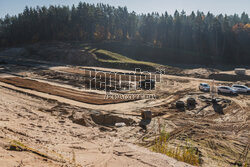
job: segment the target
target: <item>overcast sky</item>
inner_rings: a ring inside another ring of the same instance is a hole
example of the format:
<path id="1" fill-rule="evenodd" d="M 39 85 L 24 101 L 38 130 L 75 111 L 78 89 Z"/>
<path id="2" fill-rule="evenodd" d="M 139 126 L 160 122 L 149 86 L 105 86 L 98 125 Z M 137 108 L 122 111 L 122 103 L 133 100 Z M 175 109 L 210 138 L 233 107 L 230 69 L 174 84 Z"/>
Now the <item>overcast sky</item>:
<path id="1" fill-rule="evenodd" d="M 138 13 L 146 13 L 156 11 L 162 13 L 166 11 L 172 15 L 176 9 L 180 11 L 185 10 L 188 14 L 192 11 L 196 11 L 198 10 L 202 11 L 206 13 L 209 11 L 215 14 L 226 14 L 230 15 L 235 13 L 240 14 L 243 12 L 250 13 L 250 0 L 82 0 L 82 2 L 95 3 L 102 3 L 109 4 L 115 6 L 127 6 L 129 11 L 134 11 Z M 25 6 L 30 6 L 34 7 L 38 5 L 40 6 L 59 5 L 67 5 L 71 6 L 73 4 L 78 4 L 81 0 L 0 0 L 0 17 L 3 17 L 7 14 L 14 15 L 22 12 Z"/>

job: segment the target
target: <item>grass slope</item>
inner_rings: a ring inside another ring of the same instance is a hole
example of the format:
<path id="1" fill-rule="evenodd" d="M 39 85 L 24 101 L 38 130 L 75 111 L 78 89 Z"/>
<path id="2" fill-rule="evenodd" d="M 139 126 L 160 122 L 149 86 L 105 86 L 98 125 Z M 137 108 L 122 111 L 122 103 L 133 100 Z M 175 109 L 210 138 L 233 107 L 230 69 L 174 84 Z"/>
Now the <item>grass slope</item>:
<path id="1" fill-rule="evenodd" d="M 161 66 L 160 64 L 152 63 L 153 62 L 140 61 L 129 58 L 120 54 L 109 51 L 108 50 L 93 48 L 88 45 L 85 45 L 84 50 L 92 54 L 96 60 L 100 63 L 99 65 L 103 67 L 115 68 L 122 69 L 135 70 L 135 68 L 139 68 L 143 71 L 155 71 Z"/>

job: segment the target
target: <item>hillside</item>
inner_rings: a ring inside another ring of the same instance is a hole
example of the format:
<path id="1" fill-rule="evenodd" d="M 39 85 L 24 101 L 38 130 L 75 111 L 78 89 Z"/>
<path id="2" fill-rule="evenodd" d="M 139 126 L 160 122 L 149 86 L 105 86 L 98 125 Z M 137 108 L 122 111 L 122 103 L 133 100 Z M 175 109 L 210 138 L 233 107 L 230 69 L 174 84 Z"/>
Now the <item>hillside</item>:
<path id="1" fill-rule="evenodd" d="M 157 13 L 138 14 L 134 12 L 129 12 L 126 7 L 115 7 L 104 4 L 100 4 L 96 5 L 83 2 L 79 2 L 77 6 L 68 7 L 70 6 L 30 7 L 26 6 L 24 10 L 16 16 L 7 15 L 4 19 L 0 19 L 0 47 L 13 47 L 25 44 L 32 44 L 44 41 L 48 42 L 55 41 L 80 41 L 86 43 L 90 42 L 96 44 L 105 43 L 105 48 L 114 49 L 114 52 L 121 54 L 136 60 L 148 61 L 161 64 L 185 64 L 208 65 L 249 65 L 250 60 L 249 56 L 250 30 L 250 20 L 248 14 L 244 12 L 240 15 L 227 15 L 221 14 L 215 15 L 209 12 L 206 14 L 200 11 L 194 12 L 193 10 L 189 15 L 184 11 L 175 11 L 173 15 L 166 13 L 161 15 Z"/>
<path id="2" fill-rule="evenodd" d="M 148 62 L 135 60 L 114 52 L 95 47 L 87 43 L 73 42 L 42 42 L 44 43 L 39 43 L 32 45 L 27 45 L 23 47 L 15 48 L 7 48 L 3 50 L 0 54 L 3 58 L 14 58 L 22 60 L 23 59 L 36 60 L 48 62 L 57 64 L 72 65 L 79 65 L 90 66 L 105 67 L 134 70 L 136 68 L 140 68 L 146 71 L 155 71 L 161 65 L 154 63 Z"/>
<path id="3" fill-rule="evenodd" d="M 156 56 L 150 56 L 154 50 L 152 50 L 148 47 L 146 45 L 142 46 L 145 54 L 142 57 L 141 54 L 132 43 L 126 43 L 109 42 L 95 43 L 71 42 L 61 42 L 55 41 L 53 42 L 41 42 L 30 45 L 24 45 L 17 48 L 5 48 L 0 51 L 0 63 L 5 63 L 3 62 L 18 64 L 33 67 L 40 67 L 42 62 L 45 66 L 63 65 L 84 66 L 91 66 L 103 68 L 109 68 L 126 70 L 130 70 L 134 71 L 139 68 L 143 71 L 157 72 L 161 70 L 166 74 L 191 77 L 208 79 L 212 79 L 224 81 L 249 81 L 249 75 L 241 76 L 235 75 L 232 70 L 237 66 L 204 66 L 200 65 L 200 66 L 184 64 L 177 64 L 165 65 L 161 64 L 161 61 L 157 62 Z M 249 68 L 248 66 L 242 66 L 244 67 Z"/>

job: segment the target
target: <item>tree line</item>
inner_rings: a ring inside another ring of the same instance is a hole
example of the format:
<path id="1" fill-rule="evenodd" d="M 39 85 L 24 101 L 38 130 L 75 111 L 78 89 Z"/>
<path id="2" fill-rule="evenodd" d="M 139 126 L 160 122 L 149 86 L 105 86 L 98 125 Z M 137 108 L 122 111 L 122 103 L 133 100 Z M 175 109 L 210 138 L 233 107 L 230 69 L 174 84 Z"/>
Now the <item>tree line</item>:
<path id="1" fill-rule="evenodd" d="M 161 14 L 156 12 L 145 14 L 137 14 L 134 12 L 128 12 L 126 7 L 115 7 L 103 4 L 97 4 L 97 5 L 80 2 L 77 6 L 70 7 L 66 6 L 37 7 L 33 8 L 25 7 L 24 11 L 18 15 L 12 16 L 6 15 L 5 18 L 0 19 L 0 47 L 6 47 L 29 43 L 35 43 L 41 41 L 50 41 L 54 40 L 65 41 L 82 41 L 98 43 L 104 41 L 121 42 L 132 41 L 136 41 L 136 43 L 146 45 L 152 48 L 167 48 L 174 51 L 172 57 L 174 62 L 180 62 L 192 59 L 195 64 L 241 64 L 250 65 L 250 20 L 248 14 L 244 12 L 240 15 L 215 15 L 209 12 L 205 14 L 199 11 L 186 14 L 185 11 L 177 11 L 172 15 L 167 13 Z M 162 49 L 162 56 L 167 50 Z M 163 61 L 167 61 L 166 57 Z"/>

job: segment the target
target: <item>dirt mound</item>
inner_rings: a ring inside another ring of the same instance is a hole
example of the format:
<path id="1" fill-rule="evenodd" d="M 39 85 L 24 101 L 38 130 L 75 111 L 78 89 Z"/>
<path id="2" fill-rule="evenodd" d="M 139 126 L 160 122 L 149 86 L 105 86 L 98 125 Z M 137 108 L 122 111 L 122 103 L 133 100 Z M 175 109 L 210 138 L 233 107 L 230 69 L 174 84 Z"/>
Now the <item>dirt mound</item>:
<path id="1" fill-rule="evenodd" d="M 129 118 L 124 118 L 119 116 L 108 114 L 91 114 L 91 117 L 93 121 L 97 124 L 107 126 L 113 126 L 117 123 L 122 123 L 122 122 L 129 126 L 130 125 L 134 124 L 136 122 L 133 119 Z"/>
<path id="2" fill-rule="evenodd" d="M 74 46 L 73 44 L 61 42 L 50 42 L 46 43 L 39 43 L 25 47 L 21 48 L 12 48 L 6 49 L 0 52 L 0 56 L 3 56 L 4 58 L 25 59 L 30 59 L 49 62 L 62 64 L 77 65 L 87 65 L 89 66 L 98 64 L 98 62 L 92 54 L 84 50 L 80 47 L 78 46 Z"/>
<path id="3" fill-rule="evenodd" d="M 74 123 L 84 126 L 88 127 L 105 126 L 115 126 L 116 123 L 124 123 L 128 126 L 130 126 L 136 123 L 134 119 L 128 117 L 124 117 L 121 115 L 115 115 L 108 113 L 103 112 L 98 110 L 94 110 L 82 108 L 61 103 L 58 103 L 56 106 L 50 109 L 42 110 L 42 111 L 46 112 L 51 113 L 51 115 L 59 117 L 64 119 L 69 118 Z"/>
<path id="4" fill-rule="evenodd" d="M 35 90 L 36 91 L 50 94 L 63 97 L 85 103 L 98 105 L 113 104 L 118 103 L 131 101 L 132 100 L 120 99 L 105 99 L 105 95 L 104 94 L 100 94 L 89 92 L 78 91 L 71 89 L 58 86 L 51 85 L 46 83 L 39 82 L 34 80 L 27 79 L 23 79 L 18 77 L 13 77 L 9 78 L 0 78 L 0 81 L 9 84 L 19 87 L 27 89 Z"/>
<path id="5" fill-rule="evenodd" d="M 93 55 L 88 52 L 86 52 L 80 48 L 70 44 L 69 43 L 57 42 L 51 42 L 49 43 L 40 43 L 27 47 L 27 50 L 29 54 L 23 55 L 26 57 L 34 59 L 47 61 L 52 62 L 65 64 L 80 65 L 96 65 L 97 63 L 96 59 L 93 56 Z"/>
<path id="6" fill-rule="evenodd" d="M 226 74 L 223 73 L 219 74 L 213 74 L 209 75 L 209 79 L 212 79 L 222 81 L 228 81 L 232 82 L 243 81 L 250 81 L 250 76 L 248 75 L 240 75 Z"/>
<path id="7" fill-rule="evenodd" d="M 81 112 L 76 112 L 74 113 L 69 117 L 72 121 L 74 123 L 88 127 L 95 126 L 94 122 L 93 121 L 90 116 L 87 115 Z"/>
<path id="8" fill-rule="evenodd" d="M 129 118 L 124 118 L 120 116 L 108 114 L 104 114 L 99 112 L 91 112 L 91 114 L 87 114 L 82 112 L 75 112 L 70 116 L 69 117 L 72 121 L 74 123 L 85 126 L 89 127 L 102 126 L 115 126 L 116 123 L 124 123 L 128 126 L 130 126 L 134 124 L 135 122 L 133 119 Z"/>

